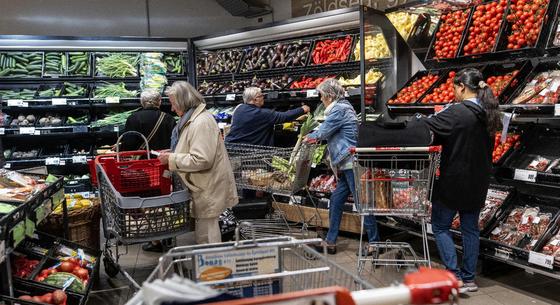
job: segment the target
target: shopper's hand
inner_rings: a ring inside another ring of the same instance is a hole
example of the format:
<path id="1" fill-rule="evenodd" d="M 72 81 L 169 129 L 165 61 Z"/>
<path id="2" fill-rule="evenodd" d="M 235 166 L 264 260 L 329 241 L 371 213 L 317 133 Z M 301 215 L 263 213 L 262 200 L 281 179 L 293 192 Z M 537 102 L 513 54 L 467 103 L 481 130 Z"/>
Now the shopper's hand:
<path id="1" fill-rule="evenodd" d="M 310 111 L 310 107 L 306 105 L 303 105 L 302 108 L 304 111 L 304 113 L 309 113 Z"/>
<path id="2" fill-rule="evenodd" d="M 169 157 L 170 153 L 168 152 L 161 152 L 159 156 L 158 155 L 158 159 L 163 165 L 168 164 L 169 160 Z"/>

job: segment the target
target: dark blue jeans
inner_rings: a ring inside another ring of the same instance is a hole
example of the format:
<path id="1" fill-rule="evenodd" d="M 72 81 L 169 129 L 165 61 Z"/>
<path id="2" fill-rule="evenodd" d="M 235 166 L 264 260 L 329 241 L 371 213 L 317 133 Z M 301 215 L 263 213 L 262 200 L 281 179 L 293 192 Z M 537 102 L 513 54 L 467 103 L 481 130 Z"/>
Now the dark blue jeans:
<path id="1" fill-rule="evenodd" d="M 358 197 L 356 193 L 353 170 L 349 169 L 350 170 L 344 170 L 339 173 L 339 177 L 336 188 L 331 195 L 330 199 L 329 214 L 329 228 L 326 239 L 327 243 L 331 244 L 335 244 L 339 233 L 339 229 L 343 213 L 343 207 L 351 191 L 352 192 L 355 203 L 358 204 Z M 371 216 L 366 216 L 364 222 L 365 231 L 368 235 L 369 242 L 374 242 L 379 241 L 379 237 L 375 217 Z"/>
<path id="2" fill-rule="evenodd" d="M 434 202 L 432 210 L 432 227 L 439 253 L 442 260 L 448 270 L 455 273 L 458 279 L 467 282 L 474 281 L 479 251 L 479 226 L 478 226 L 480 210 L 468 211 L 458 211 L 449 209 L 440 203 Z M 459 213 L 463 243 L 463 267 L 459 268 L 457 260 L 457 255 L 452 236 L 450 231 L 451 225 L 456 213 Z"/>

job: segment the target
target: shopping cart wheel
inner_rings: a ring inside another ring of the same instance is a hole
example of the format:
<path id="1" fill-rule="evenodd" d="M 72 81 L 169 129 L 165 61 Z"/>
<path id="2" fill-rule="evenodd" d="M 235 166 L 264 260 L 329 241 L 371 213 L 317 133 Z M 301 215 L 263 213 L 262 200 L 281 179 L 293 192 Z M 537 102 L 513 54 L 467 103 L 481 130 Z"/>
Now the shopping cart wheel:
<path id="1" fill-rule="evenodd" d="M 103 259 L 105 273 L 110 277 L 112 278 L 116 276 L 119 272 L 119 268 L 111 258 L 105 256 Z"/>

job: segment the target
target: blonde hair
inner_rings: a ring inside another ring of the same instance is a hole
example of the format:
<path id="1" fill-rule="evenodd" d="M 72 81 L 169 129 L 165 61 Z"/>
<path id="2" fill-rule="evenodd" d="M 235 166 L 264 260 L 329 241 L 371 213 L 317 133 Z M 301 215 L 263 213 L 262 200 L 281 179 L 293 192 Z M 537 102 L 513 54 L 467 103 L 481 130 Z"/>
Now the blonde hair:
<path id="1" fill-rule="evenodd" d="M 152 89 L 148 89 L 144 91 L 143 90 L 140 97 L 140 101 L 143 108 L 152 107 L 159 107 L 161 103 L 161 94 L 158 92 Z"/>
<path id="2" fill-rule="evenodd" d="M 173 96 L 180 111 L 186 112 L 189 108 L 194 108 L 204 103 L 203 96 L 191 85 L 185 81 L 176 81 L 169 87 L 165 90 L 165 94 L 169 96 Z"/>

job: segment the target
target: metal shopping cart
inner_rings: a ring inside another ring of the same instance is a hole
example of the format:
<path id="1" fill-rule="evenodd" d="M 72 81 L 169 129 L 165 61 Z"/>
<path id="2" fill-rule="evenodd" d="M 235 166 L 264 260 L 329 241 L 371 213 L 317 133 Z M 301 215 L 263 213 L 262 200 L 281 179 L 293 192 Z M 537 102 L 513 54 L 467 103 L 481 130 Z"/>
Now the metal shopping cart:
<path id="1" fill-rule="evenodd" d="M 154 285 L 171 286 L 181 280 L 179 289 L 192 282 L 241 298 L 236 300 L 218 303 L 224 305 L 251 304 L 349 304 L 430 304 L 456 300 L 458 283 L 452 274 L 444 270 L 421 270 L 421 274 L 410 274 L 405 276 L 404 285 L 378 289 L 343 268 L 326 257 L 326 253 L 320 254 L 307 245 L 320 241 L 320 239 L 311 239 L 303 240 L 285 236 L 239 241 L 239 230 L 236 230 L 236 242 L 179 247 L 173 249 L 160 258 L 159 264 L 145 282 L 144 287 L 152 289 Z M 142 291 L 129 301 L 127 305 L 150 304 L 145 302 L 148 291 Z M 158 302 L 173 301 L 173 295 L 158 296 Z"/>
<path id="2" fill-rule="evenodd" d="M 119 257 L 128 253 L 128 245 L 132 244 L 165 239 L 175 237 L 188 231 L 189 209 L 189 198 L 187 190 L 178 190 L 171 192 L 171 179 L 165 176 L 165 167 L 156 159 L 150 159 L 148 140 L 138 132 L 130 132 L 141 136 L 146 143 L 147 151 L 138 151 L 118 152 L 111 154 L 97 156 L 93 164 L 94 172 L 98 186 L 102 205 L 101 211 L 104 236 L 106 240 L 103 251 L 105 271 L 111 278 L 120 272 L 136 287 L 140 286 L 118 265 Z M 121 245 L 126 246 L 126 251 L 122 253 L 118 252 Z M 119 143 L 122 137 L 128 133 L 123 133 L 116 143 Z M 111 250 L 115 247 L 115 253 Z"/>
<path id="3" fill-rule="evenodd" d="M 371 215 L 380 216 L 394 216 L 411 218 L 420 222 L 422 241 L 422 256 L 417 255 L 410 243 L 386 241 L 371 243 L 367 246 L 374 248 L 372 257 L 367 257 L 359 250 L 358 269 L 359 273 L 363 271 L 366 261 L 371 261 L 374 269 L 376 265 L 403 267 L 416 267 L 420 265 L 431 265 L 428 244 L 426 227 L 427 207 L 430 201 L 436 171 L 439 165 L 441 147 L 375 147 L 373 148 L 357 148 L 353 149 L 354 157 L 354 170 L 358 200 L 357 209 L 360 215 L 363 229 L 365 216 Z M 360 246 L 362 243 L 362 236 L 360 236 Z M 379 254 L 384 253 L 384 258 Z"/>
<path id="4" fill-rule="evenodd" d="M 316 145 L 302 144 L 298 149 L 263 146 L 235 143 L 226 143 L 226 147 L 233 170 L 238 190 L 251 190 L 269 192 L 272 197 L 274 211 L 265 219 L 256 219 L 248 220 L 253 226 L 258 237 L 267 237 L 281 235 L 288 235 L 298 237 L 309 237 L 312 232 L 308 229 L 312 227 L 321 227 L 321 219 L 315 203 L 311 198 L 307 189 L 307 183 L 310 173 L 312 160 Z M 289 197 L 289 202 L 296 206 L 298 221 L 294 223 L 287 220 L 285 215 L 276 205 L 279 196 Z M 313 211 L 310 216 L 306 216 L 295 194 L 303 190 L 308 194 Z M 242 235 L 246 237 L 250 233 L 243 229 Z"/>

